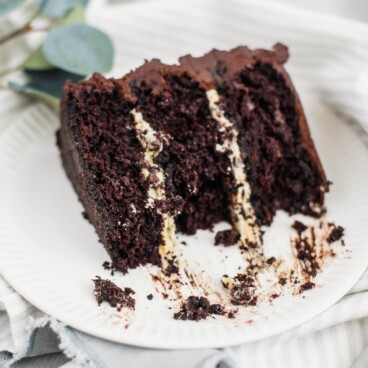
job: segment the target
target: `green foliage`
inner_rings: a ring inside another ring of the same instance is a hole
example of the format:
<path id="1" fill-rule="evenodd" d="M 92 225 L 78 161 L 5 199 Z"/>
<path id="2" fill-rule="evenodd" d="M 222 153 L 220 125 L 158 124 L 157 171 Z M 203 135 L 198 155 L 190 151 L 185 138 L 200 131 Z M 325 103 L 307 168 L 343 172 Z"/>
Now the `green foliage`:
<path id="1" fill-rule="evenodd" d="M 46 70 L 54 68 L 54 66 L 48 62 L 44 56 L 42 49 L 42 46 L 41 46 L 35 50 L 33 54 L 30 55 L 28 59 L 24 62 L 23 67 L 27 70 Z"/>
<path id="2" fill-rule="evenodd" d="M 43 50 L 41 46 L 35 50 L 26 60 L 23 65 L 24 69 L 29 70 L 47 70 L 55 67 L 47 61 L 44 55 Z M 83 23 L 85 22 L 84 12 L 84 8 L 82 6 L 78 5 L 68 13 L 65 17 L 60 20 L 60 26 L 66 26 Z"/>
<path id="3" fill-rule="evenodd" d="M 44 56 L 49 63 L 69 72 L 82 75 L 88 75 L 94 72 L 106 72 L 110 70 L 112 66 L 113 56 L 113 46 L 111 41 L 107 35 L 95 28 L 85 24 L 79 24 L 52 29 L 49 34 L 44 44 L 43 48 Z"/>
<path id="4" fill-rule="evenodd" d="M 43 92 L 32 87 L 33 86 L 24 85 L 16 84 L 18 83 L 9 82 L 8 86 L 13 90 L 22 93 L 35 97 L 45 102 L 49 105 L 55 109 L 58 109 L 59 103 L 60 105 L 60 100 Z"/>
<path id="5" fill-rule="evenodd" d="M 59 106 L 62 88 L 66 80 L 70 80 L 73 82 L 83 79 L 83 76 L 71 73 L 69 73 L 59 69 L 52 69 L 54 70 L 40 71 L 30 71 L 26 72 L 29 80 L 25 85 L 9 82 L 9 87 L 14 90 L 39 98 L 55 108 Z"/>
<path id="6" fill-rule="evenodd" d="M 36 0 L 39 6 L 39 12 L 36 16 L 40 15 L 45 17 L 54 18 L 50 25 L 57 25 L 57 27 L 53 26 L 47 35 L 43 44 L 30 55 L 19 68 L 24 70 L 25 74 L 28 78 L 28 82 L 24 84 L 9 82 L 8 87 L 18 92 L 33 96 L 46 102 L 55 108 L 59 106 L 62 88 L 66 80 L 77 81 L 94 72 L 108 72 L 111 68 L 114 54 L 112 42 L 107 35 L 95 28 L 85 24 L 84 9 L 89 0 Z M 0 0 L 0 16 L 14 9 L 25 0 Z M 33 17 L 26 25 L 32 25 Z M 22 29 L 14 34 L 22 35 Z M 6 41 L 0 39 L 0 45 Z M 0 75 L 6 75 L 6 73 L 0 71 Z"/>
<path id="7" fill-rule="evenodd" d="M 41 14 L 45 16 L 56 18 L 63 17 L 71 10 L 77 6 L 85 7 L 89 0 L 38 0 Z"/>
<path id="8" fill-rule="evenodd" d="M 60 26 L 67 26 L 77 24 L 85 23 L 85 20 L 84 9 L 82 6 L 78 5 L 70 11 L 67 15 L 60 20 Z"/>
<path id="9" fill-rule="evenodd" d="M 24 1 L 25 0 L 0 0 L 0 16 L 4 15 L 21 5 Z"/>

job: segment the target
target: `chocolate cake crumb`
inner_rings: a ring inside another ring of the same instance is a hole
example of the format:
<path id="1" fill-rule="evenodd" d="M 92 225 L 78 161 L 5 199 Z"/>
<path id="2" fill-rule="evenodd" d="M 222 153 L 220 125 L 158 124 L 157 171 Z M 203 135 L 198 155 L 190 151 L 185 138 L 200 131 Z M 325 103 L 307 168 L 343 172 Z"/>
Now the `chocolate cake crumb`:
<path id="1" fill-rule="evenodd" d="M 232 228 L 232 229 L 225 230 L 217 232 L 215 239 L 215 245 L 219 245 L 230 246 L 236 244 L 240 239 L 240 235 L 236 229 Z"/>
<path id="2" fill-rule="evenodd" d="M 105 270 L 111 270 L 112 268 L 111 263 L 107 261 L 104 261 L 102 265 Z"/>
<path id="3" fill-rule="evenodd" d="M 94 295 L 97 301 L 98 305 L 100 305 L 104 302 L 108 302 L 111 306 L 115 308 L 119 311 L 123 308 L 135 309 L 135 299 L 131 295 L 135 294 L 134 290 L 127 287 L 122 289 L 109 280 L 101 279 L 100 277 L 96 277 L 93 281 L 95 285 L 94 291 Z"/>
<path id="4" fill-rule="evenodd" d="M 206 319 L 209 313 L 210 305 L 208 299 L 204 297 L 200 297 L 190 296 L 182 305 L 180 311 L 174 314 L 174 319 L 179 320 L 189 320 L 198 321 L 202 319 Z"/>
<path id="5" fill-rule="evenodd" d="M 301 222 L 296 220 L 293 224 L 292 226 L 298 233 L 299 234 L 300 234 L 305 231 L 308 227 L 304 224 Z"/>
<path id="6" fill-rule="evenodd" d="M 286 285 L 287 279 L 284 277 L 283 277 L 279 279 L 279 284 L 283 286 Z"/>
<path id="7" fill-rule="evenodd" d="M 86 211 L 83 211 L 82 214 L 83 218 L 88 221 L 90 222 L 90 220 Z"/>
<path id="8" fill-rule="evenodd" d="M 304 291 L 309 290 L 315 287 L 315 283 L 311 282 L 312 281 L 308 281 L 306 282 L 300 286 L 299 292 L 301 295 Z"/>
<path id="9" fill-rule="evenodd" d="M 150 300 L 154 299 L 153 298 L 153 296 L 154 295 L 151 294 L 147 295 L 147 299 Z"/>
<path id="10" fill-rule="evenodd" d="M 315 277 L 320 267 L 317 260 L 316 251 L 315 237 L 313 236 L 309 239 L 312 243 L 311 245 L 307 239 L 301 238 L 297 238 L 295 242 L 295 248 L 297 253 L 297 257 L 300 261 L 301 266 L 304 272 L 313 277 Z"/>
<path id="11" fill-rule="evenodd" d="M 234 319 L 235 317 L 238 312 L 238 310 L 232 310 L 234 311 L 229 311 L 227 315 L 228 318 L 230 319 Z"/>
<path id="12" fill-rule="evenodd" d="M 163 270 L 165 275 L 168 276 L 172 275 L 173 274 L 177 274 L 179 273 L 179 269 L 177 263 L 176 261 L 175 263 L 175 259 L 171 260 L 172 259 L 168 260 L 168 264 L 166 268 Z"/>
<path id="13" fill-rule="evenodd" d="M 254 249 L 258 248 L 258 247 L 257 243 L 249 241 L 246 242 L 246 243 L 249 248 Z"/>
<path id="14" fill-rule="evenodd" d="M 332 223 L 328 223 L 331 228 L 328 238 L 327 237 L 327 242 L 330 244 L 341 239 L 343 237 L 345 229 L 341 226 L 336 226 L 336 225 Z"/>
<path id="15" fill-rule="evenodd" d="M 212 304 L 211 306 L 210 304 L 209 310 L 209 314 L 222 315 L 224 314 L 224 310 L 222 306 L 219 304 Z"/>
<path id="16" fill-rule="evenodd" d="M 223 307 L 219 304 L 210 304 L 207 298 L 203 297 L 189 296 L 186 301 L 182 303 L 180 311 L 174 314 L 174 319 L 179 320 L 187 320 L 198 321 L 207 318 L 209 314 L 221 315 L 225 314 Z"/>
<path id="17" fill-rule="evenodd" d="M 276 258 L 275 257 L 271 257 L 267 259 L 266 262 L 268 265 L 272 265 L 276 260 Z"/>
<path id="18" fill-rule="evenodd" d="M 185 241 L 181 241 L 181 243 L 182 245 L 187 246 L 187 242 Z"/>
<path id="19" fill-rule="evenodd" d="M 255 295 L 256 287 L 255 280 L 253 276 L 248 274 L 239 274 L 233 278 L 234 282 L 229 288 L 230 290 L 231 302 L 233 305 L 254 306 L 257 304 L 257 296 Z"/>
<path id="20" fill-rule="evenodd" d="M 112 272 L 110 272 L 112 276 L 114 275 L 115 271 L 116 271 L 114 266 L 113 266 L 112 262 L 105 261 L 102 265 L 105 270 L 109 270 Z"/>

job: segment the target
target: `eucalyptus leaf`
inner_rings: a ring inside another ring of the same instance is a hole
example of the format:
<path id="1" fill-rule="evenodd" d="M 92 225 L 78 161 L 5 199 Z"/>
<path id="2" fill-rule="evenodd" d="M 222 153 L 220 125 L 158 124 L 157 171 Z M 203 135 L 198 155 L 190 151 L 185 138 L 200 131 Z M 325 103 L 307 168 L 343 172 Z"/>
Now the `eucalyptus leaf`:
<path id="1" fill-rule="evenodd" d="M 41 46 L 35 50 L 24 63 L 23 66 L 26 70 L 47 70 L 55 67 L 47 61 L 44 55 L 43 50 Z M 60 20 L 60 26 L 66 26 L 83 23 L 85 22 L 84 9 L 82 6 L 78 5 L 69 12 L 65 17 Z"/>
<path id="2" fill-rule="evenodd" d="M 27 71 L 26 74 L 28 77 L 28 83 L 23 85 L 11 82 L 9 82 L 9 88 L 35 97 L 40 99 L 51 105 L 52 107 L 57 108 L 59 104 L 63 85 L 65 84 L 66 80 L 70 80 L 73 82 L 83 79 L 83 76 L 71 73 L 58 69 L 52 69 L 54 70 L 40 71 Z"/>
<path id="3" fill-rule="evenodd" d="M 24 63 L 23 65 L 24 69 L 29 70 L 46 70 L 54 68 L 54 66 L 47 61 L 43 53 L 42 46 L 41 46 L 35 50 Z"/>
<path id="4" fill-rule="evenodd" d="M 80 5 L 78 5 L 70 11 L 65 17 L 60 20 L 60 26 L 67 26 L 76 24 L 85 23 L 85 21 L 84 8 Z"/>
<path id="5" fill-rule="evenodd" d="M 50 31 L 43 46 L 44 55 L 48 62 L 64 70 L 81 75 L 88 75 L 94 72 L 99 72 L 103 73 L 109 71 L 112 66 L 113 56 L 114 52 L 112 43 L 108 36 L 99 30 L 86 24 L 78 24 L 65 27 L 55 28 Z"/>
<path id="6" fill-rule="evenodd" d="M 28 84 L 46 93 L 55 97 L 61 97 L 62 88 L 68 79 L 74 83 L 80 80 L 84 79 L 84 76 L 73 73 L 68 72 L 55 68 L 55 69 L 44 71 L 27 71 L 26 75 L 28 79 Z"/>
<path id="7" fill-rule="evenodd" d="M 41 14 L 45 16 L 56 18 L 63 17 L 76 6 L 80 6 L 84 7 L 88 4 L 88 0 L 38 0 Z"/>
<path id="8" fill-rule="evenodd" d="M 25 0 L 0 0 L 0 16 L 4 15 L 21 5 L 24 1 Z"/>
<path id="9" fill-rule="evenodd" d="M 24 69 L 29 70 L 45 70 L 52 69 L 55 67 L 47 61 L 43 53 L 42 46 L 38 47 L 26 60 L 23 65 Z M 82 6 L 78 5 L 69 12 L 65 17 L 60 20 L 60 26 L 66 26 L 83 23 L 85 22 L 84 9 Z"/>
<path id="10" fill-rule="evenodd" d="M 32 87 L 27 85 L 21 85 L 16 83 L 10 82 L 8 84 L 9 88 L 13 89 L 15 91 L 29 95 L 33 97 L 35 97 L 45 102 L 55 109 L 58 109 L 58 107 L 60 103 L 60 99 L 57 98 L 47 94 Z"/>

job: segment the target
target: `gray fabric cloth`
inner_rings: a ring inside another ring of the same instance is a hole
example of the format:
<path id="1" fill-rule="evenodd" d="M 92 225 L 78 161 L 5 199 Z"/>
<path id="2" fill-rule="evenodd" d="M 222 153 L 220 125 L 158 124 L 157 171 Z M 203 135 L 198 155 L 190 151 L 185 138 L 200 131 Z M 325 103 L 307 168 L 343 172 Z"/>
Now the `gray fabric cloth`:
<path id="1" fill-rule="evenodd" d="M 12 368 L 57 368 L 66 364 L 70 360 L 62 353 L 55 353 L 49 354 L 36 356 L 29 358 L 25 358 L 13 364 Z"/>
<path id="2" fill-rule="evenodd" d="M 179 368 L 195 367 L 217 351 L 216 349 L 187 350 L 171 351 L 152 349 L 143 349 L 109 342 L 74 330 L 48 317 L 44 317 L 36 321 L 31 321 L 28 337 L 23 346 L 27 348 L 14 358 L 10 353 L 0 353 L 1 368 L 9 366 L 14 367 L 47 367 L 49 363 L 52 367 L 56 367 L 66 363 L 71 358 L 73 358 L 75 366 L 96 367 L 116 367 L 120 365 L 132 368 L 149 367 L 166 367 L 168 362 L 176 362 L 175 366 Z M 4 317 L 3 314 L 0 323 Z"/>

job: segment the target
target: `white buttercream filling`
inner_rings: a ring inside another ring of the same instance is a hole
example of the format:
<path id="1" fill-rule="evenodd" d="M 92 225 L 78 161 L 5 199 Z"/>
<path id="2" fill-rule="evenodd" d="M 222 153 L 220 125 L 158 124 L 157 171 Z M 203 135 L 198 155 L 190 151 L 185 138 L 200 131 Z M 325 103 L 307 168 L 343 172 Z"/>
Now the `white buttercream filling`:
<path id="1" fill-rule="evenodd" d="M 241 156 L 241 152 L 237 140 L 238 132 L 230 120 L 225 115 L 224 111 L 220 108 L 218 104 L 220 97 L 216 89 L 210 89 L 206 93 L 212 117 L 219 123 L 219 130 L 223 135 L 224 139 L 222 144 L 217 144 L 216 151 L 227 154 L 230 162 L 230 166 L 229 171 L 232 171 L 234 176 L 237 187 L 237 192 L 232 198 L 232 209 L 234 217 L 235 226 L 239 233 L 242 243 L 251 242 L 257 244 L 261 243 L 260 231 L 256 221 L 255 212 L 250 202 L 251 192 L 251 188 L 246 175 L 244 162 Z"/>
<path id="2" fill-rule="evenodd" d="M 166 196 L 165 191 L 165 177 L 164 172 L 161 167 L 154 162 L 154 159 L 159 155 L 163 148 L 163 143 L 164 137 L 159 137 L 157 132 L 152 128 L 148 122 L 144 120 L 142 113 L 133 109 L 131 113 L 133 117 L 138 138 L 144 150 L 144 159 L 149 169 L 145 168 L 142 169 L 142 174 L 146 180 L 152 172 L 156 177 L 156 182 L 150 184 L 148 190 L 146 208 L 153 207 L 155 200 L 165 200 Z M 163 262 L 174 259 L 172 258 L 177 255 L 177 246 L 175 234 L 175 222 L 173 216 L 163 212 L 157 207 L 157 212 L 162 216 L 163 222 L 162 239 L 163 243 L 160 245 L 159 250 Z"/>

